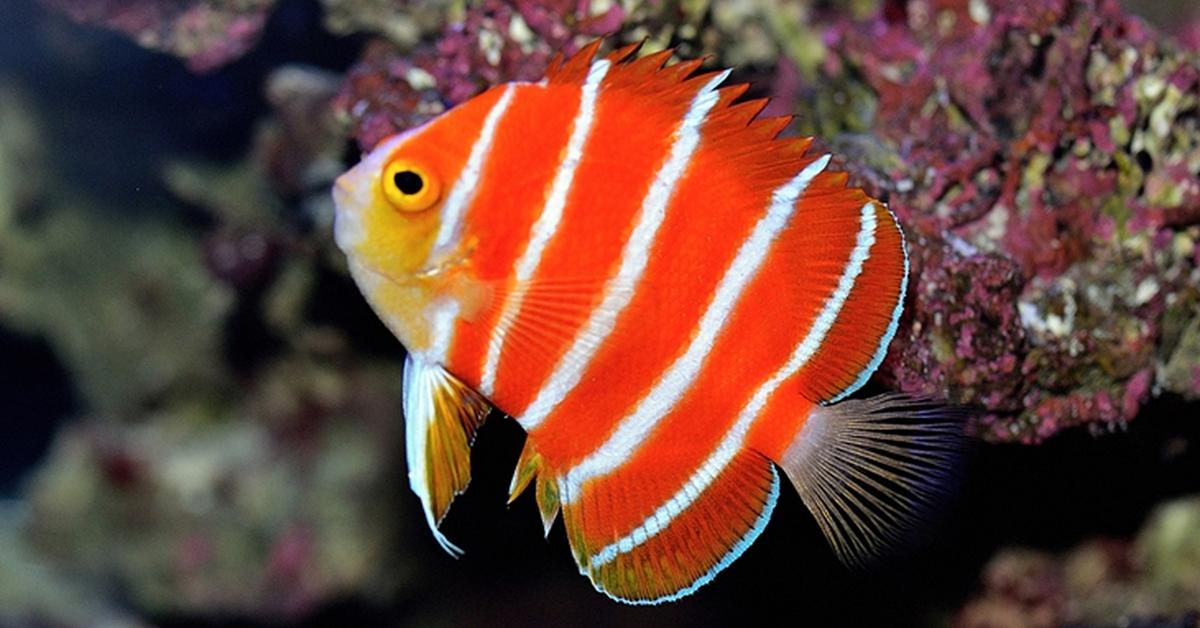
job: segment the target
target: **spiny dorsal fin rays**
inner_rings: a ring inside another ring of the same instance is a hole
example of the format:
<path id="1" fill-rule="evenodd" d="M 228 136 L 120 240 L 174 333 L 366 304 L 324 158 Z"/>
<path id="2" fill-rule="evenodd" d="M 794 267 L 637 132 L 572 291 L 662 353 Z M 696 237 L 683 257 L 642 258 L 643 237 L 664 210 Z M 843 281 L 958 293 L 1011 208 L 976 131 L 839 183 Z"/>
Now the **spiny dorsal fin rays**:
<path id="1" fill-rule="evenodd" d="M 697 86 L 706 84 L 713 76 L 714 72 L 694 74 L 706 59 L 685 60 L 666 66 L 667 61 L 674 55 L 675 50 L 670 48 L 635 58 L 642 45 L 640 42 L 618 48 L 604 57 L 613 67 L 611 75 L 605 82 L 605 89 L 632 89 L 660 99 L 664 96 L 664 91 L 678 91 L 677 97 L 688 99 L 696 92 Z M 584 83 L 603 40 L 594 40 L 566 60 L 557 54 L 548 66 L 544 80 L 548 84 Z"/>
<path id="2" fill-rule="evenodd" d="M 644 39 L 637 42 L 625 45 L 614 50 L 606 57 L 611 63 L 615 64 L 625 62 L 631 59 L 642 47 L 646 40 Z"/>
<path id="3" fill-rule="evenodd" d="M 741 97 L 750 86 L 746 83 L 738 83 L 722 88 L 730 93 L 734 102 L 726 110 L 725 117 L 733 127 L 747 127 L 758 116 L 768 103 L 768 99 L 763 98 L 737 102 L 737 98 Z"/>
<path id="4" fill-rule="evenodd" d="M 545 74 L 544 80 L 550 84 L 573 83 L 582 83 L 589 71 L 603 40 L 597 39 L 586 45 L 569 58 L 565 58 L 562 53 L 556 53 L 548 65 Z M 613 65 L 626 61 L 640 49 L 642 42 L 622 46 L 603 57 Z"/>
<path id="5" fill-rule="evenodd" d="M 470 447 L 476 433 L 491 408 L 487 401 L 438 365 L 426 364 L 409 353 L 405 365 L 403 394 L 406 434 L 406 450 L 410 487 L 421 500 L 427 522 L 437 541 L 452 556 L 459 556 L 463 551 L 449 541 L 437 528 L 454 498 L 464 490 L 470 481 Z"/>
<path id="6" fill-rule="evenodd" d="M 627 71 L 630 77 L 643 78 L 652 74 L 662 69 L 662 68 L 674 53 L 673 49 L 664 49 L 633 60 L 621 66 L 621 67 Z"/>
<path id="7" fill-rule="evenodd" d="M 582 83 L 588 72 L 597 51 L 602 43 L 602 40 L 597 40 L 588 44 L 569 58 L 563 58 L 560 54 L 556 56 L 547 69 L 545 76 L 545 81 L 550 84 L 573 83 Z"/>
<path id="8" fill-rule="evenodd" d="M 693 76 L 697 70 L 701 67 L 703 61 L 699 59 L 692 59 L 665 66 L 658 70 L 658 75 L 664 82 L 684 84 L 693 79 L 704 79 L 711 78 L 714 72 L 709 72 L 699 75 Z M 645 85 L 644 89 L 649 90 L 653 88 L 649 85 Z"/>
<path id="9" fill-rule="evenodd" d="M 775 139 L 792 122 L 792 116 L 755 119 L 769 101 L 765 99 L 736 102 L 750 87 L 744 83 L 723 86 L 719 89 L 720 101 L 711 112 L 704 132 L 708 142 L 721 143 L 731 140 L 730 150 L 751 153 L 784 149 L 785 153 L 773 162 L 795 170 L 810 142 L 809 138 Z M 666 65 L 675 52 L 671 47 L 636 58 L 642 46 L 640 42 L 622 47 L 603 57 L 613 65 L 605 82 L 605 89 L 629 89 L 652 96 L 659 100 L 669 97 L 690 98 L 697 86 L 707 84 L 721 71 L 696 73 L 706 59 L 694 59 Z M 552 62 L 545 75 L 548 83 L 584 83 L 602 41 L 596 40 L 568 59 Z"/>

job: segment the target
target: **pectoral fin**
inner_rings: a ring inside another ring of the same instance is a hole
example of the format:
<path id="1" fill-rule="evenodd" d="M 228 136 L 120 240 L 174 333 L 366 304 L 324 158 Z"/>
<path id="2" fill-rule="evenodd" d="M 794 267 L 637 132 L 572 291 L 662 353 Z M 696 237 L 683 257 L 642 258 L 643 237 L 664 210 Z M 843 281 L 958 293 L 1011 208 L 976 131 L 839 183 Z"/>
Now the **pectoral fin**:
<path id="1" fill-rule="evenodd" d="M 437 365 L 424 363 L 409 354 L 405 365 L 403 399 L 406 427 L 406 449 L 410 486 L 421 500 L 429 526 L 439 544 L 454 557 L 461 554 L 461 550 L 445 538 L 437 528 L 453 500 L 470 482 L 470 447 L 475 435 L 491 408 L 490 404 L 480 395 Z"/>

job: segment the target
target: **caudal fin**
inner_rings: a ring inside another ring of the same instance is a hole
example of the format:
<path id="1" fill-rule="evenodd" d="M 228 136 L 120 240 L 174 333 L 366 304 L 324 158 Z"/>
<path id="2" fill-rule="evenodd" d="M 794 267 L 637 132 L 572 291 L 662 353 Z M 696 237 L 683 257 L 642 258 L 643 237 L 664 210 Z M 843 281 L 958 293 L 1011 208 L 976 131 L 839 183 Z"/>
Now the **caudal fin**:
<path id="1" fill-rule="evenodd" d="M 886 394 L 863 400 L 849 400 L 831 406 L 816 406 L 783 455 L 780 465 L 807 505 L 836 554 L 846 565 L 861 565 L 909 539 L 943 500 L 953 485 L 965 443 L 963 409 L 941 406 L 930 400 L 899 394 Z"/>

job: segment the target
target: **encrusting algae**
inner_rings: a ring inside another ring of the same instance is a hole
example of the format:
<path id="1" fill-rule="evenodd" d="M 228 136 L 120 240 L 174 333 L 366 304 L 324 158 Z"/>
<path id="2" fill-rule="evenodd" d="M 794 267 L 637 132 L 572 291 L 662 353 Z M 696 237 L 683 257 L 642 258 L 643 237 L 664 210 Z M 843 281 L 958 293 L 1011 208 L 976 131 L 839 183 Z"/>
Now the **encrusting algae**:
<path id="1" fill-rule="evenodd" d="M 450 564 L 437 553 L 403 484 L 396 343 L 361 302 L 331 236 L 333 209 L 327 186 L 358 154 L 506 80 L 538 81 L 556 51 L 571 54 L 598 36 L 706 60 L 707 68 L 738 66 L 729 82 L 754 84 L 747 97 L 771 96 L 769 115 L 800 114 L 787 133 L 820 136 L 835 168 L 895 211 L 907 235 L 912 266 L 905 313 L 873 387 L 932 394 L 988 409 L 972 425 L 983 438 L 1051 448 L 983 448 L 1004 465 L 1067 443 L 1094 442 L 1072 426 L 1119 432 L 1149 405 L 1156 410 L 1107 443 L 1149 433 L 1167 461 L 1190 459 L 1189 436 L 1152 436 L 1175 425 L 1155 397 L 1200 397 L 1200 314 L 1196 23 L 1185 3 L 1151 3 L 1171 13 L 1170 33 L 1148 26 L 1111 1 L 862 0 L 783 3 L 712 0 L 665 2 L 374 1 L 46 0 L 1 4 L 0 103 L 0 337 L 57 359 L 78 409 L 19 493 L 0 505 L 0 623 L 33 619 L 74 626 L 104 616 L 136 626 L 135 614 L 187 620 L 234 614 L 249 621 L 299 620 L 345 597 L 417 615 L 419 623 L 499 623 L 519 610 L 548 623 L 628 622 L 638 610 L 610 603 L 561 569 L 564 540 L 552 538 L 539 569 L 513 569 L 540 560 L 543 544 L 528 503 L 514 503 L 511 529 L 482 477 L 445 526 L 448 535 L 471 545 L 470 559 Z M 1067 569 L 1074 588 L 1099 573 L 1117 576 L 1087 591 L 1135 591 L 1140 618 L 1187 621 L 1188 570 L 1159 559 L 1181 545 L 1083 545 Z M 839 585 L 839 574 L 792 571 L 801 599 L 819 599 L 814 621 L 880 620 L 873 604 L 839 604 L 851 587 L 857 603 L 868 590 L 897 623 L 957 603 L 922 580 L 920 591 Z M 260 112 L 267 120 L 257 138 L 201 156 L 191 144 L 161 155 L 110 113 L 116 141 L 100 148 L 74 136 L 83 101 L 88 117 L 118 106 L 160 117 L 165 139 L 228 132 Z M 722 603 L 739 603 L 769 578 L 761 547 L 705 594 L 656 612 L 690 624 L 727 619 Z M 477 447 L 476 468 L 508 472 L 517 456 L 517 433 L 492 420 L 483 440 L 515 447 Z M 155 90 L 62 98 L 73 77 L 115 71 L 92 81 L 134 86 L 120 76 L 153 77 Z M 1016 513 L 983 515 L 1020 537 L 1022 499 L 989 493 Z M 1081 617 L 1098 625 L 1124 621 L 1123 609 L 1095 603 Z M 1011 574 L 1038 571 L 1020 564 L 986 572 L 982 600 Z M 101 191 L 71 177 L 77 164 L 114 175 Z M 1129 469 L 1140 494 L 1165 495 L 1166 488 Z M 1121 464 L 1086 460 L 1073 448 L 1060 465 Z M 540 504 L 562 497 L 529 478 Z M 132 155 L 161 167 L 131 174 Z M 481 510 L 498 521 L 498 527 L 474 525 Z M 1030 578 L 1043 592 L 1054 590 L 1054 578 Z M 18 386 L 40 372 L 21 363 Z M 24 74 L 7 62 L 38 58 Z M 36 416 L 45 432 L 64 417 Z M 101 589 L 123 591 L 120 609 Z M 783 612 L 782 603 L 761 597 L 762 607 Z M 64 591 L 50 604 L 36 591 Z M 479 538 L 505 540 L 480 552 Z M 778 532 L 758 542 L 778 550 Z"/>

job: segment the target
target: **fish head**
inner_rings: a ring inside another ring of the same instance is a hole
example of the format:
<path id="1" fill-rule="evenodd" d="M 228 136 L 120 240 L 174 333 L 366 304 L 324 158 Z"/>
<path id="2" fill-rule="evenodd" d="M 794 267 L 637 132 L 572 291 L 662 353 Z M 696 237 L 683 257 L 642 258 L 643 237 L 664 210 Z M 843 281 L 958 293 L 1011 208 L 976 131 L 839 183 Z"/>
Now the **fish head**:
<path id="1" fill-rule="evenodd" d="M 362 160 L 336 180 L 333 192 L 335 204 L 335 240 L 352 264 L 396 283 L 410 283 L 414 278 L 435 270 L 432 252 L 442 220 L 442 208 L 445 203 L 446 177 L 455 174 L 448 171 L 447 164 L 439 160 L 437 151 L 429 150 L 421 140 L 423 127 L 387 138 L 364 156 Z"/>
<path id="2" fill-rule="evenodd" d="M 333 191 L 335 206 L 335 241 L 347 258 L 349 270 L 360 290 L 384 323 L 410 352 L 422 353 L 434 346 L 433 314 L 438 307 L 444 263 L 438 261 L 432 251 L 441 225 L 447 176 L 453 176 L 446 163 L 438 158 L 437 147 L 424 140 L 425 126 L 386 139 L 364 156 L 362 160 L 336 180 Z"/>
<path id="3" fill-rule="evenodd" d="M 352 276 L 374 310 L 410 352 L 434 351 L 438 331 L 451 322 L 445 312 L 473 312 L 481 298 L 470 273 L 470 257 L 475 241 L 462 238 L 462 225 L 467 207 L 474 198 L 482 157 L 479 138 L 489 133 L 486 121 L 504 90 L 491 90 L 462 104 L 423 125 L 385 139 L 335 182 L 333 193 L 335 204 L 335 240 L 345 254 Z"/>

